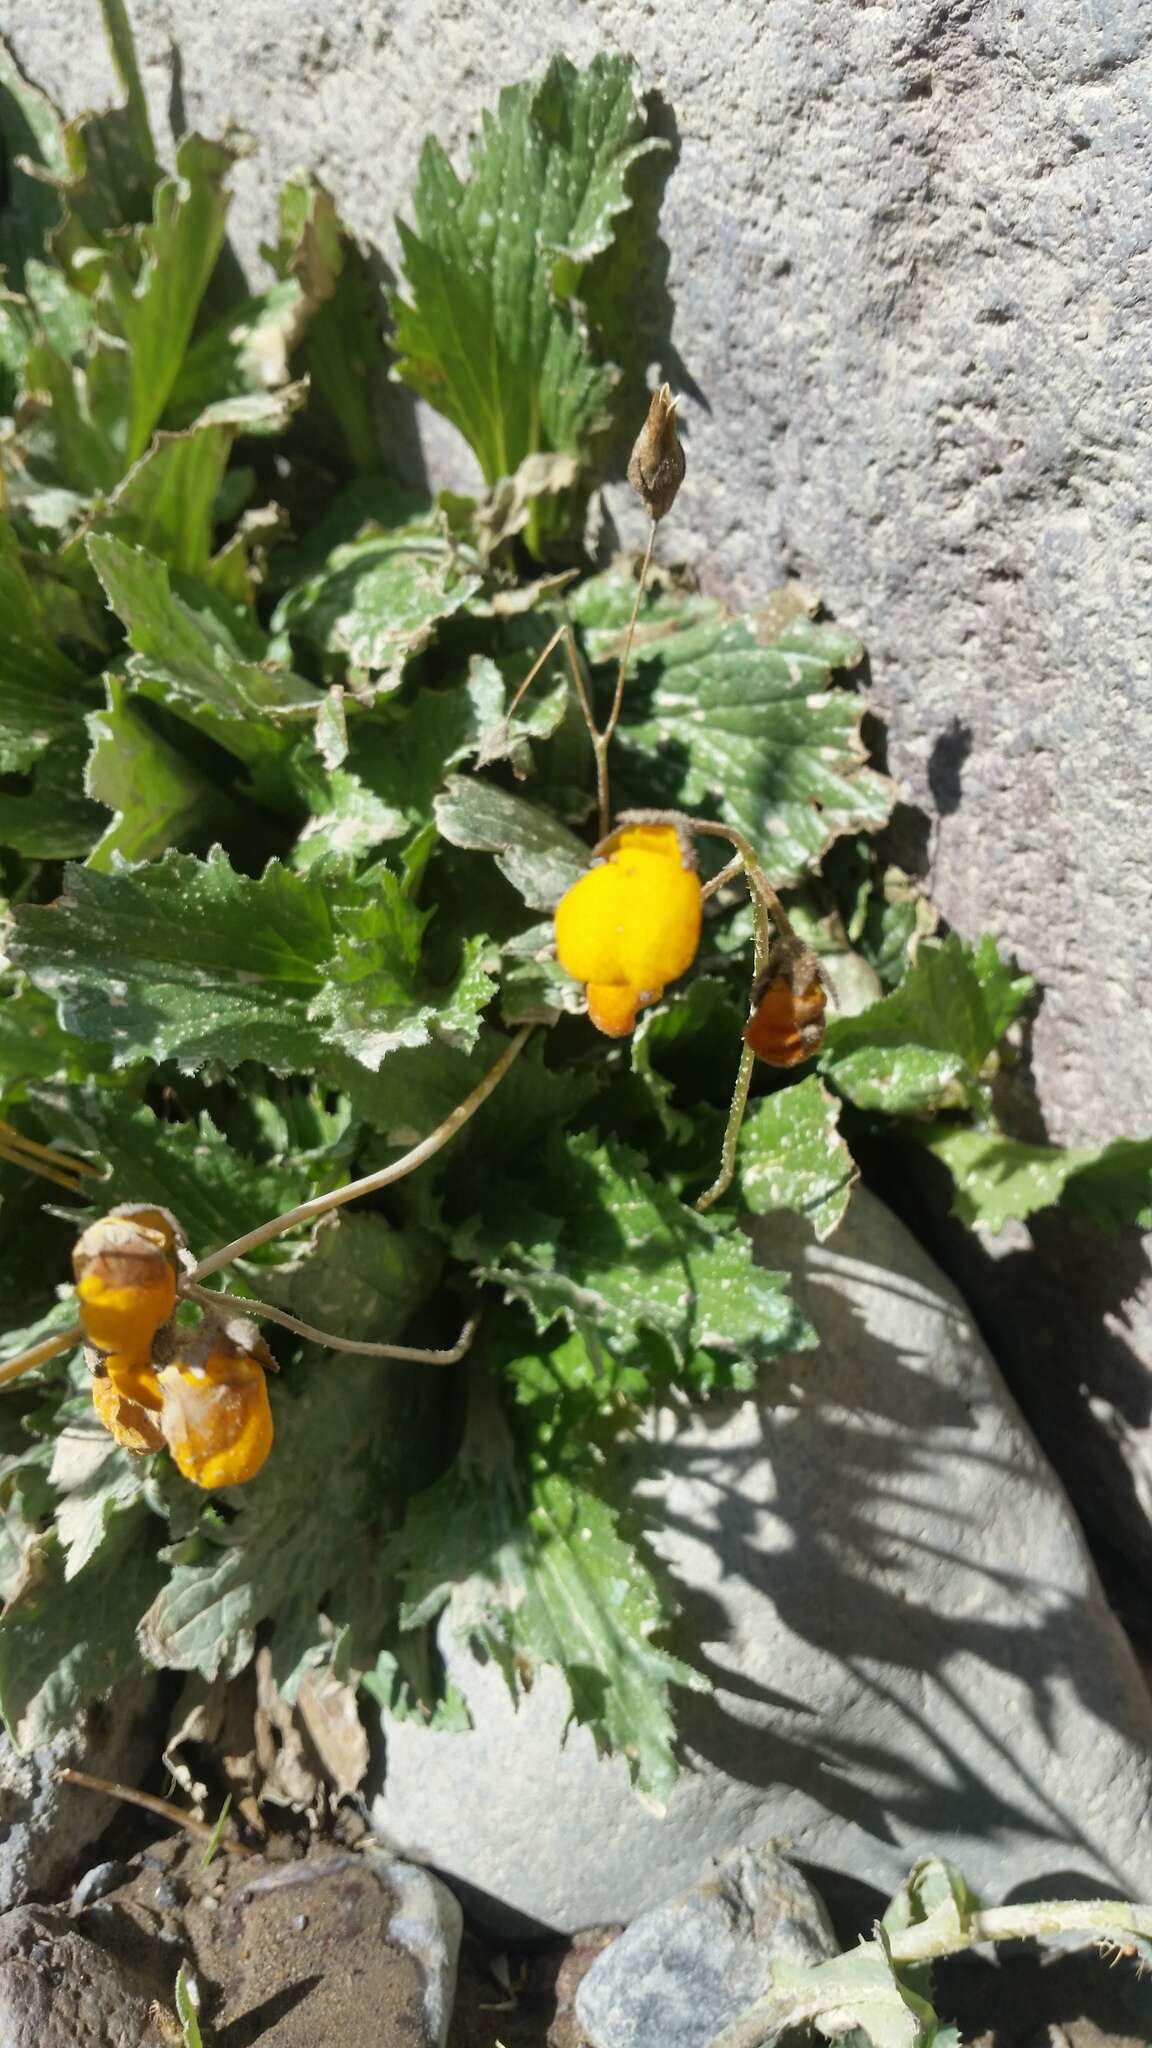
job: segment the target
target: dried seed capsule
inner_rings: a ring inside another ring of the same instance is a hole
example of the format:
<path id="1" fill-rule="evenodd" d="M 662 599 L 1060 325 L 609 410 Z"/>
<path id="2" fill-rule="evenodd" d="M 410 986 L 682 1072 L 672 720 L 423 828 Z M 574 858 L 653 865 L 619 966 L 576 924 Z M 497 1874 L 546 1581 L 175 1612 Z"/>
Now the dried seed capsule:
<path id="1" fill-rule="evenodd" d="M 781 961 L 774 963 L 753 994 L 753 1010 L 742 1036 L 755 1055 L 770 1065 L 782 1068 L 792 1067 L 817 1054 L 824 1040 L 827 997 L 820 978 L 819 962 L 811 951 L 798 945 Z"/>
<path id="2" fill-rule="evenodd" d="M 158 1375 L 162 1400 L 161 1425 L 170 1453 L 183 1476 L 204 1489 L 215 1489 L 242 1483 L 256 1476 L 269 1455 L 273 1440 L 273 1424 L 263 1367 L 251 1354 L 232 1345 L 219 1330 L 206 1340 L 188 1345 L 187 1356 L 164 1367 Z"/>
<path id="3" fill-rule="evenodd" d="M 676 412 L 677 402 L 666 382 L 653 395 L 646 420 L 634 445 L 627 469 L 627 480 L 643 501 L 653 521 L 661 520 L 671 508 L 685 475 L 686 458 L 678 436 Z"/>
<path id="4" fill-rule="evenodd" d="M 137 1217 L 112 1215 L 93 1224 L 83 1233 L 74 1250 L 73 1261 L 80 1315 L 88 1341 L 99 1350 L 146 1362 L 156 1333 L 172 1313 L 176 1299 L 176 1269 L 174 1247 L 162 1229 Z"/>

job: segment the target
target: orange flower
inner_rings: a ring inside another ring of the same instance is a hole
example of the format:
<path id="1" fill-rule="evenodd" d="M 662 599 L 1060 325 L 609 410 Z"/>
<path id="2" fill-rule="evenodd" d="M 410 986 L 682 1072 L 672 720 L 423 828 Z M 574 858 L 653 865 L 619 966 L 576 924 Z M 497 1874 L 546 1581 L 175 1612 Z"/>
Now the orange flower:
<path id="1" fill-rule="evenodd" d="M 146 1407 L 125 1396 L 111 1375 L 95 1375 L 92 1381 L 93 1404 L 100 1420 L 117 1443 L 126 1449 L 138 1453 L 154 1452 L 164 1449 L 164 1437 L 155 1414 Z"/>
<path id="2" fill-rule="evenodd" d="M 113 1214 L 91 1225 L 80 1238 L 72 1255 L 80 1315 L 89 1343 L 99 1350 L 133 1360 L 148 1360 L 156 1333 L 172 1313 L 176 1299 L 176 1269 L 171 1238 L 166 1236 L 157 1211 L 135 1216 Z"/>
<path id="3" fill-rule="evenodd" d="M 557 908 L 555 923 L 557 955 L 568 973 L 586 984 L 589 1018 L 606 1036 L 623 1038 L 633 1030 L 639 1009 L 659 1000 L 667 983 L 687 971 L 698 951 L 702 917 L 701 884 L 693 868 L 687 864 L 681 838 L 674 826 L 640 824 L 622 828 L 604 863 L 594 866 L 568 890 Z"/>

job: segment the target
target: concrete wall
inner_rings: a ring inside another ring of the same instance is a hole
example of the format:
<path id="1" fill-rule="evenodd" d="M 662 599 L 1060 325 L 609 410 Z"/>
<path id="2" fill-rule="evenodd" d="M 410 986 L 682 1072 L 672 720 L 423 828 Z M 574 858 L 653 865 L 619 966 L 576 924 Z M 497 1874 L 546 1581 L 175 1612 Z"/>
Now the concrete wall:
<path id="1" fill-rule="evenodd" d="M 682 150 L 664 211 L 678 354 L 707 405 L 687 404 L 691 472 L 663 544 L 693 561 L 709 586 L 754 601 L 790 572 L 820 587 L 834 612 L 864 632 L 902 794 L 925 814 L 932 889 L 946 916 L 969 935 L 989 928 L 1046 986 L 1032 1041 L 1035 1081 L 1049 1136 L 1074 1143 L 1152 1129 L 1152 1039 L 1148 1018 L 1152 895 L 1152 15 L 1143 0 L 662 0 L 555 0 L 548 8 L 409 0 L 134 0 L 148 87 L 161 113 L 174 82 L 189 121 L 215 126 L 234 116 L 260 140 L 260 159 L 241 168 L 234 225 L 245 254 L 269 225 L 275 180 L 303 162 L 320 171 L 352 224 L 393 254 L 392 211 L 403 202 L 427 127 L 456 151 L 500 84 L 538 70 L 556 45 L 582 60 L 604 44 L 628 48 L 674 109 Z M 1149 1420 L 1152 1290 L 1134 1244 L 1102 1254 L 1081 1287 L 1079 1239 L 1062 1237 L 1047 1265 L 1033 1265 L 1022 1371 L 1036 1380 L 1033 1416 L 1080 1447 L 1082 1382 L 1107 1377 L 1130 1459 Z M 7 28 L 25 65 L 73 111 L 111 88 L 93 0 L 17 0 Z M 1103 1499 L 1118 1469 L 1099 1436 L 1095 1444 Z M 431 467 L 454 459 L 442 430 L 428 440 Z M 1016 1285 L 989 1292 L 1010 1318 Z"/>

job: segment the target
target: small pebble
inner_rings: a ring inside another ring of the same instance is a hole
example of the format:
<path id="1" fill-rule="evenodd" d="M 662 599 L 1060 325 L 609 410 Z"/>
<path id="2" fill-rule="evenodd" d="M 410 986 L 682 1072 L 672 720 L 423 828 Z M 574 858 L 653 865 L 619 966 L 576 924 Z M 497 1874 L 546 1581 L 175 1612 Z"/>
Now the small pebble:
<path id="1" fill-rule="evenodd" d="M 187 1887 L 178 1880 L 171 1877 L 165 1877 L 157 1884 L 153 1896 L 156 1907 L 162 1910 L 176 1910 L 187 1901 Z"/>
<path id="2" fill-rule="evenodd" d="M 89 1869 L 74 1887 L 70 1902 L 70 1912 L 78 1913 L 132 1878 L 133 1872 L 127 1864 L 116 1861 L 108 1861 L 96 1865 Z"/>
<path id="3" fill-rule="evenodd" d="M 305 1914 L 299 1914 L 293 1918 L 291 1924 L 295 1932 L 302 1932 L 308 1927 L 308 1916 Z"/>

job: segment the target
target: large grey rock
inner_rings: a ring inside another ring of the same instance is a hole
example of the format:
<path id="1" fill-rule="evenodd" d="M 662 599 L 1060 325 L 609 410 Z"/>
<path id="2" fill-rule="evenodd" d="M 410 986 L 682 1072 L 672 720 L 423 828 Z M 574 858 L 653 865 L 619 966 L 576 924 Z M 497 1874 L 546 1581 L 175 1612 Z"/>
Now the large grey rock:
<path id="1" fill-rule="evenodd" d="M 48 1744 L 26 1753 L 17 1752 L 6 1735 L 0 1734 L 0 1912 L 56 1889 L 86 1847 L 98 1838 L 119 1810 L 114 1800 L 59 1781 L 61 1767 L 80 1768 L 105 1779 L 135 1782 L 151 1754 L 158 1751 L 161 1731 L 154 1723 L 155 1681 L 147 1679 L 120 1689 L 111 1699 L 91 1707 L 75 1729 L 63 1731 Z"/>
<path id="2" fill-rule="evenodd" d="M 838 1953 L 838 1945 L 822 1902 L 797 1869 L 770 1846 L 740 1846 L 713 1862 L 690 1890 L 644 1914 L 599 1955 L 579 1985 L 574 2003 L 577 2019 L 592 2048 L 707 2048 L 714 2036 L 756 2002 L 771 1985 L 773 1961 L 812 1966 Z"/>
<path id="3" fill-rule="evenodd" d="M 100 1946 L 56 1908 L 19 1907 L 0 1919 L 0 2036 L 5 2048 L 162 2048 L 174 2038 L 176 2023 L 171 2009 L 177 1959 L 169 1969 L 154 1945 L 115 1953 Z"/>
<path id="4" fill-rule="evenodd" d="M 599 1760 L 585 1730 L 565 1734 L 566 1688 L 546 1671 L 514 1711 L 499 1670 L 476 1663 L 444 1627 L 443 1650 L 474 1717 L 473 1731 L 444 1737 L 405 1722 L 388 1726 L 388 1772 L 373 1809 L 375 1827 L 396 1849 L 440 1867 L 499 1926 L 520 1916 L 563 1930 L 630 1919 L 693 1881 L 704 1855 L 771 1836 L 788 1839 L 831 1900 L 853 1879 L 889 1894 L 922 1853 L 949 1855 L 993 1899 L 1026 1882 L 1054 1891 L 1072 1877 L 1138 1896 L 1152 1893 L 1152 1704 L 1126 1641 L 1107 1608 L 1067 1499 L 1021 1421 L 959 1300 L 906 1230 L 863 1192 L 829 1245 L 802 1245 L 790 1218 L 768 1218 L 760 1232 L 767 1258 L 802 1265 L 799 1287 L 822 1347 L 797 1365 L 795 1393 L 781 1406 L 739 1399 L 692 1414 L 661 1413 L 635 1457 L 634 1485 L 714 1696 L 681 1700 L 689 1768 L 661 1818 L 632 1794 L 624 1761 Z"/>

